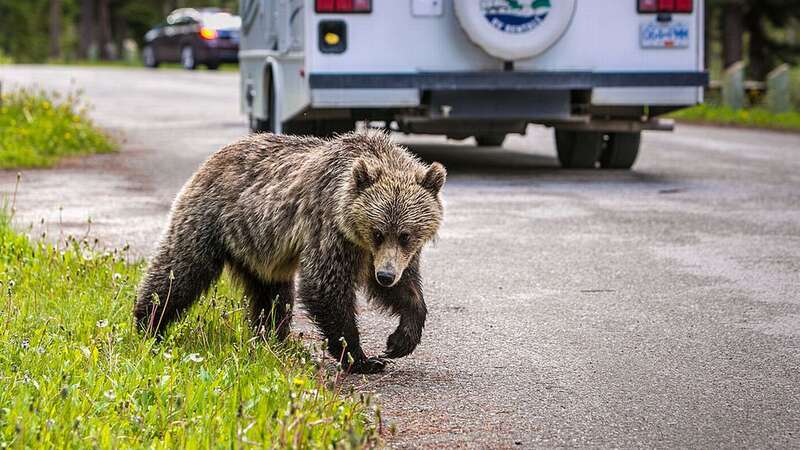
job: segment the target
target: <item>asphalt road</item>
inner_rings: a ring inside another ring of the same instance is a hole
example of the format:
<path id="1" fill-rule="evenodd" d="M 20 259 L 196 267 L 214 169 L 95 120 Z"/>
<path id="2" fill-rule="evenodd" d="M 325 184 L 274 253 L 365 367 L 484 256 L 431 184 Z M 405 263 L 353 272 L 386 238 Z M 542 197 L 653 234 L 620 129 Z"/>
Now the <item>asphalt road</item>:
<path id="1" fill-rule="evenodd" d="M 530 447 L 549 446 L 648 447 L 800 447 L 800 135 L 682 126 L 675 132 L 646 134 L 635 172 L 559 171 L 550 131 L 533 126 L 526 137 L 510 136 L 504 148 L 478 149 L 473 144 L 428 137 L 397 138 L 426 159 L 442 161 L 450 172 L 445 190 L 446 218 L 437 243 L 424 254 L 424 271 L 430 316 L 421 346 L 414 354 L 391 365 L 387 373 L 355 382 L 361 389 L 378 394 L 386 420 L 397 425 L 397 434 L 389 444 L 412 447 Z M 93 114 L 99 124 L 125 135 L 126 143 L 121 154 L 72 160 L 52 171 L 25 171 L 17 197 L 18 224 L 34 223 L 33 232 L 84 234 L 91 216 L 90 234 L 103 246 L 131 245 L 133 254 L 147 256 L 156 241 L 173 195 L 206 156 L 247 131 L 238 113 L 236 73 L 0 66 L 3 85 L 37 83 L 48 88 L 81 87 L 95 107 Z M 362 327 L 368 350 L 378 353 L 393 324 L 366 308 Z M 15 173 L 0 173 L 2 192 L 13 192 Z"/>

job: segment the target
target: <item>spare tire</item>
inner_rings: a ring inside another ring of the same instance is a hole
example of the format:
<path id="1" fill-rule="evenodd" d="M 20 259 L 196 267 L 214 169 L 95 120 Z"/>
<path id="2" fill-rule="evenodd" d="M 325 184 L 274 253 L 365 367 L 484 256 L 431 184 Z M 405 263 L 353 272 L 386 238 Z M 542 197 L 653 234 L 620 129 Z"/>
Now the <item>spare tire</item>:
<path id="1" fill-rule="evenodd" d="M 456 15 L 462 27 L 471 40 L 489 54 L 502 60 L 509 61 L 531 58 L 542 53 L 558 41 L 569 26 L 574 12 L 577 0 L 454 0 Z"/>

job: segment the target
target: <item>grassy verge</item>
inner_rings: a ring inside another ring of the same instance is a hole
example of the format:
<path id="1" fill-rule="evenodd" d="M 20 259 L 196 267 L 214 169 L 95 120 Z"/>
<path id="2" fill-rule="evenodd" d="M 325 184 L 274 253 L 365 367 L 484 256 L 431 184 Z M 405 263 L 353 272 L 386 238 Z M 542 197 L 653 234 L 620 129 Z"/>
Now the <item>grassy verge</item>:
<path id="1" fill-rule="evenodd" d="M 48 167 L 54 165 L 61 157 L 97 153 L 113 152 L 116 147 L 115 142 L 94 126 L 87 114 L 87 107 L 80 101 L 79 93 L 71 93 L 65 96 L 43 91 L 23 89 L 2 94 L 0 98 L 0 168 L 19 168 Z"/>
<path id="2" fill-rule="evenodd" d="M 794 131 L 800 131 L 800 112 L 796 111 L 779 114 L 772 113 L 765 109 L 757 108 L 737 110 L 726 107 L 703 104 L 673 113 L 669 116 L 683 122 L 732 126 L 736 126 Z"/>
<path id="3" fill-rule="evenodd" d="M 124 60 L 104 61 L 98 60 L 94 61 L 88 60 L 62 61 L 55 60 L 47 62 L 48 64 L 61 65 L 69 65 L 87 67 L 101 67 L 124 68 L 144 68 L 145 66 L 141 60 L 132 60 L 134 61 Z M 236 63 L 225 63 L 220 65 L 217 71 L 228 72 L 234 72 L 239 71 L 239 65 Z M 157 70 L 164 69 L 185 70 L 180 63 L 171 63 L 161 62 Z M 205 71 L 209 70 L 203 65 L 199 65 L 197 70 Z"/>
<path id="4" fill-rule="evenodd" d="M 0 216 L 0 429 L 0 448 L 237 448 L 249 446 L 287 448 L 351 448 L 376 445 L 377 433 L 365 417 L 366 402 L 339 395 L 336 381 L 311 363 L 311 354 L 296 340 L 282 345 L 254 341 L 242 316 L 242 296 L 224 280 L 173 330 L 163 344 L 144 339 L 132 329 L 131 313 L 135 286 L 142 267 L 126 263 L 119 252 L 98 253 L 84 243 L 69 239 L 63 248 L 34 242 L 12 230 L 5 215 Z"/>

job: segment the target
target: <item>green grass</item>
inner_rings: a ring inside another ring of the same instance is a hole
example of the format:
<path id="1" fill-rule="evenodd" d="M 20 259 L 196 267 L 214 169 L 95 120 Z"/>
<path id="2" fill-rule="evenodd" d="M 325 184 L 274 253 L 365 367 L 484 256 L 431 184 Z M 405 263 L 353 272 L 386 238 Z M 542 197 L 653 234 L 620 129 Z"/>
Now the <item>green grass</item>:
<path id="1" fill-rule="evenodd" d="M 54 60 L 49 61 L 48 64 L 61 65 L 69 65 L 87 67 L 101 67 L 124 68 L 143 68 L 145 67 L 142 61 L 137 59 L 132 61 L 126 60 L 115 60 L 111 61 L 95 60 L 76 60 L 72 61 Z M 239 65 L 236 63 L 224 63 L 219 66 L 218 71 L 227 72 L 239 72 Z M 166 69 L 175 70 L 186 70 L 178 63 L 166 63 L 162 62 L 156 70 Z M 197 70 L 204 71 L 209 71 L 204 65 L 200 65 Z"/>
<path id="2" fill-rule="evenodd" d="M 282 344 L 254 340 L 242 316 L 244 307 L 241 294 L 223 279 L 159 344 L 134 332 L 131 316 L 135 287 L 143 266 L 124 262 L 124 252 L 96 252 L 85 242 L 68 239 L 59 247 L 34 241 L 13 231 L 5 214 L 0 219 L 0 448 L 242 448 L 246 447 L 297 448 L 350 448 L 379 446 L 376 429 L 365 416 L 370 399 L 341 394 L 339 377 L 316 367 L 308 350 L 298 340 Z"/>
<path id="3" fill-rule="evenodd" d="M 2 94 L 0 98 L 0 168 L 19 168 L 50 167 L 57 163 L 62 157 L 115 151 L 117 145 L 111 138 L 94 126 L 87 113 L 88 107 L 80 101 L 80 92 L 73 92 L 63 96 L 59 94 L 36 90 L 22 89 Z"/>
<path id="4" fill-rule="evenodd" d="M 722 125 L 748 127 L 795 131 L 800 131 L 800 111 L 795 111 L 779 114 L 774 114 L 763 108 L 757 108 L 737 110 L 727 107 L 704 104 L 671 113 L 670 117 L 683 122 Z"/>

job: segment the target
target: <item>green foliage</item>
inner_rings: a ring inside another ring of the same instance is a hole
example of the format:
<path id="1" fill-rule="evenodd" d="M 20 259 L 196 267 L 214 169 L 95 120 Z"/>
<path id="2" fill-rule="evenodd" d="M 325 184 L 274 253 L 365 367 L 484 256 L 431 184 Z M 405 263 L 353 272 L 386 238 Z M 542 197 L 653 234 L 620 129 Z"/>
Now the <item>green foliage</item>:
<path id="1" fill-rule="evenodd" d="M 4 52 L 14 58 L 17 63 L 47 62 L 49 50 L 49 7 L 52 0 L 0 0 L 0 52 Z M 109 24 L 113 41 L 119 47 L 123 38 L 132 38 L 142 46 L 144 34 L 153 26 L 164 21 L 168 12 L 176 7 L 220 7 L 234 13 L 238 13 L 238 0 L 109 0 Z M 75 59 L 78 51 L 80 12 L 82 0 L 62 0 L 62 34 L 60 38 L 61 60 L 68 61 Z M 95 23 L 95 31 L 100 29 L 100 23 Z M 95 22 L 99 16 L 95 10 Z"/>
<path id="2" fill-rule="evenodd" d="M 791 97 L 796 109 L 800 112 L 800 67 L 794 67 L 790 73 L 790 87 Z"/>
<path id="3" fill-rule="evenodd" d="M 353 448 L 377 445 L 376 429 L 367 422 L 364 410 L 370 400 L 343 397 L 325 372 L 316 369 L 307 350 L 296 340 L 284 344 L 254 339 L 243 317 L 243 296 L 225 279 L 159 344 L 136 333 L 130 316 L 142 265 L 126 263 L 123 252 L 97 252 L 85 242 L 67 239 L 62 247 L 33 242 L 11 229 L 7 214 L 0 218 L 0 419 L 0 448 L 236 448 L 250 446 L 278 448 Z"/>
<path id="4" fill-rule="evenodd" d="M 782 130 L 800 130 L 800 112 L 793 112 L 778 114 L 774 114 L 762 108 L 735 110 L 727 107 L 705 104 L 685 109 L 671 114 L 670 116 L 680 121 L 709 124 L 753 127 Z"/>
<path id="5" fill-rule="evenodd" d="M 49 0 L 0 0 L 0 50 L 14 58 L 15 61 L 20 63 L 42 61 L 47 57 L 48 47 L 48 31 L 47 21 Z"/>
<path id="6" fill-rule="evenodd" d="M 115 151 L 116 143 L 93 125 L 86 112 L 87 108 L 80 100 L 79 92 L 70 93 L 63 97 L 57 93 L 22 89 L 2 95 L 0 110 L 0 168 L 41 167 L 53 166 L 61 157 L 67 156 Z"/>
<path id="7" fill-rule="evenodd" d="M 5 54 L 2 49 L 1 47 L 0 49 L 0 65 L 7 64 L 12 64 L 14 63 L 14 59 L 9 55 Z"/>

